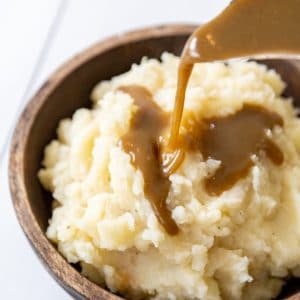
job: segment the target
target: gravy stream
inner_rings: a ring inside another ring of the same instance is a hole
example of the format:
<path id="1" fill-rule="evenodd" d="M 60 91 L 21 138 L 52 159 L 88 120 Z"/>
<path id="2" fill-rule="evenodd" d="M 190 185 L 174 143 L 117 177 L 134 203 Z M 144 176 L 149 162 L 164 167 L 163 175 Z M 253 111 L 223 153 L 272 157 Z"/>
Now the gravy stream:
<path id="1" fill-rule="evenodd" d="M 300 54 L 300 36 L 298 32 L 298 23 L 300 19 L 300 0 L 234 0 L 220 15 L 210 22 L 198 28 L 191 36 L 187 42 L 183 51 L 178 70 L 178 78 L 176 96 L 174 108 L 171 118 L 170 133 L 167 144 L 161 143 L 163 130 L 169 125 L 169 116 L 160 109 L 153 100 L 150 92 L 143 87 L 134 85 L 120 87 L 119 90 L 129 94 L 133 98 L 138 110 L 133 117 L 129 132 L 122 137 L 122 144 L 125 151 L 131 154 L 133 164 L 143 173 L 145 183 L 144 190 L 146 196 L 149 200 L 159 221 L 170 235 L 176 235 L 179 230 L 168 209 L 166 202 L 170 186 L 169 175 L 174 173 L 184 159 L 185 152 L 192 151 L 200 151 L 205 159 L 211 158 L 220 161 L 221 165 L 204 183 L 206 191 L 212 195 L 218 195 L 230 188 L 240 179 L 247 175 L 250 168 L 254 163 L 253 158 L 265 154 L 274 164 L 279 165 L 283 162 L 284 157 L 277 145 L 266 134 L 267 130 L 271 130 L 276 126 L 283 126 L 283 121 L 279 115 L 259 106 L 246 104 L 237 112 L 228 116 L 205 119 L 200 122 L 194 122 L 190 128 L 186 128 L 184 137 L 179 135 L 187 85 L 195 63 L 227 60 L 234 58 L 246 58 L 263 54 L 268 54 L 271 58 L 273 53 L 290 54 Z"/>
<path id="2" fill-rule="evenodd" d="M 290 54 L 300 54 L 300 37 L 298 28 L 300 17 L 300 0 L 234 0 L 230 4 L 222 13 L 210 22 L 200 27 L 191 35 L 184 48 L 178 70 L 178 77 L 176 97 L 171 124 L 171 128 L 167 152 L 169 157 L 174 153 L 179 151 L 177 146 L 180 126 L 184 104 L 185 93 L 192 70 L 195 63 L 225 60 L 236 58 L 246 58 L 263 54 L 268 54 L 271 58 L 273 53 Z M 174 158 L 165 162 L 164 169 L 165 173 L 169 174 L 175 171 L 180 164 L 177 160 L 182 160 L 183 155 L 179 156 L 174 154 Z"/>
<path id="3" fill-rule="evenodd" d="M 267 135 L 267 131 L 277 125 L 282 126 L 284 121 L 278 114 L 271 112 L 258 105 L 245 104 L 240 110 L 228 116 L 205 119 L 200 122 L 189 122 L 185 135 L 180 138 L 178 145 L 181 153 L 190 152 L 201 152 L 205 159 L 212 158 L 220 161 L 221 165 L 212 176 L 206 179 L 204 183 L 207 192 L 212 195 L 218 195 L 230 188 L 241 178 L 245 176 L 254 163 L 253 154 L 257 157 L 264 153 L 274 164 L 279 165 L 283 162 L 283 155 L 278 147 Z M 132 162 L 143 174 L 145 195 L 150 202 L 159 221 L 170 235 L 176 235 L 179 230 L 177 225 L 172 218 L 166 203 L 170 186 L 169 178 L 163 172 L 161 163 L 160 142 L 163 138 L 162 134 L 169 122 L 169 115 L 162 110 L 153 100 L 151 93 L 144 87 L 136 85 L 120 86 L 118 90 L 130 95 L 138 109 L 132 118 L 129 131 L 121 139 L 123 149 L 131 155 Z"/>

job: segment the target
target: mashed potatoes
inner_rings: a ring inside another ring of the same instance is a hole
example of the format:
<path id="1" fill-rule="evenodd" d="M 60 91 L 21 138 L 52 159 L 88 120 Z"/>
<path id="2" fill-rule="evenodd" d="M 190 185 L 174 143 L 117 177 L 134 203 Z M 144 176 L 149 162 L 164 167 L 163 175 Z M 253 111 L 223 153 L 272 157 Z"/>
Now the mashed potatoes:
<path id="1" fill-rule="evenodd" d="M 259 104 L 279 114 L 284 120 L 284 128 L 277 128 L 267 133 L 284 153 L 284 163 L 278 167 L 265 157 L 257 158 L 247 177 L 242 179 L 231 189 L 216 197 L 207 194 L 202 181 L 218 168 L 220 163 L 211 159 L 204 161 L 200 153 L 188 153 L 180 168 L 170 177 L 171 187 L 167 202 L 173 218 L 181 229 L 177 236 L 169 236 L 158 222 L 149 202 L 144 195 L 142 173 L 131 164 L 130 156 L 121 149 L 120 137 L 128 131 L 131 119 L 137 109 L 129 95 L 115 89 L 121 85 L 138 84 L 146 87 L 151 91 L 156 102 L 164 111 L 172 111 L 175 91 L 178 58 L 166 53 L 162 56 L 162 62 L 152 59 L 143 59 L 140 65 L 134 65 L 129 72 L 97 85 L 92 93 L 93 109 L 78 109 L 71 119 L 62 120 L 57 130 L 58 138 L 47 146 L 39 177 L 44 187 L 53 193 L 53 214 L 47 232 L 47 237 L 57 244 L 59 250 L 70 263 L 81 263 L 83 274 L 114 292 L 118 292 L 131 299 L 139 299 L 146 295 L 153 299 L 269 299 L 277 295 L 281 288 L 284 278 L 291 274 L 300 276 L 300 158 L 300 122 L 290 100 L 280 97 L 285 85 L 275 72 L 253 62 L 225 64 L 219 63 L 196 65 L 187 92 L 185 118 L 192 113 L 201 117 L 224 116 L 240 109 L 244 103 Z"/>

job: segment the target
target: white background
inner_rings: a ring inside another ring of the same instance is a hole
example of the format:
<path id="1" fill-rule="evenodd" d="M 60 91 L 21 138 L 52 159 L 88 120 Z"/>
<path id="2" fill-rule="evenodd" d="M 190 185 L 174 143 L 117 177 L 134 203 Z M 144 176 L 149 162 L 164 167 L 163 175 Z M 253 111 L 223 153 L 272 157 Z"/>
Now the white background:
<path id="1" fill-rule="evenodd" d="M 90 0 L 0 0 L 0 118 L 1 182 L 0 213 L 0 283 L 1 299 L 25 299 L 36 300 L 71 299 L 68 295 L 59 287 L 43 268 L 33 253 L 20 228 L 15 217 L 10 198 L 7 181 L 7 163 L 9 139 L 15 120 L 30 97 L 52 71 L 64 61 L 93 43 L 112 34 L 150 25 L 169 23 L 202 23 L 210 19 L 224 8 L 230 0 Z"/>

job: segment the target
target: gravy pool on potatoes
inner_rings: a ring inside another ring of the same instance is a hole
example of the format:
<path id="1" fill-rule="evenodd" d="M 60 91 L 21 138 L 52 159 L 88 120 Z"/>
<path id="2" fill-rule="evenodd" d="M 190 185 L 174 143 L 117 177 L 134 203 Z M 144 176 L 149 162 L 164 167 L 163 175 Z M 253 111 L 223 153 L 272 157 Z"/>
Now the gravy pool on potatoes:
<path id="1" fill-rule="evenodd" d="M 253 155 L 259 155 L 263 150 L 272 162 L 279 166 L 283 161 L 283 154 L 275 143 L 268 138 L 266 131 L 277 125 L 282 126 L 283 122 L 278 114 L 270 112 L 262 107 L 248 104 L 243 106 L 241 110 L 232 115 L 207 119 L 200 123 L 192 122 L 185 135 L 180 138 L 179 146 L 181 153 L 188 151 L 201 151 L 205 159 L 212 158 L 221 161 L 221 165 L 214 174 L 205 181 L 205 186 L 208 193 L 214 195 L 218 195 L 231 187 L 241 178 L 247 175 L 248 171 L 253 164 Z M 134 85 L 120 87 L 119 90 L 128 94 L 133 98 L 138 110 L 131 121 L 130 131 L 122 137 L 122 145 L 124 150 L 131 154 L 132 162 L 143 174 L 145 183 L 144 190 L 159 221 L 170 235 L 178 234 L 178 227 L 172 218 L 166 202 L 170 186 L 169 178 L 164 173 L 161 166 L 160 142 L 163 137 L 163 131 L 169 122 L 169 115 L 162 111 L 158 105 L 153 101 L 151 93 L 145 87 Z"/>
<path id="2" fill-rule="evenodd" d="M 132 154 L 132 160 L 136 167 L 142 171 L 145 182 L 145 193 L 150 201 L 159 221 L 170 235 L 175 235 L 179 231 L 167 207 L 166 200 L 169 191 L 170 183 L 168 176 L 175 172 L 184 159 L 184 153 L 188 151 L 200 151 L 205 159 L 212 158 L 222 163 L 215 173 L 205 181 L 205 188 L 210 195 L 218 195 L 230 188 L 240 179 L 247 175 L 250 168 L 253 164 L 253 154 L 258 156 L 263 152 L 275 165 L 280 165 L 284 159 L 282 152 L 266 135 L 266 130 L 271 129 L 276 125 L 283 126 L 283 122 L 280 116 L 259 106 L 246 105 L 234 114 L 224 117 L 217 117 L 192 123 L 185 136 L 180 136 L 179 132 L 184 106 L 185 94 L 194 63 L 228 60 L 234 58 L 245 58 L 265 54 L 271 57 L 273 53 L 293 54 L 300 54 L 300 36 L 298 32 L 298 22 L 300 18 L 300 0 L 289 0 L 285 1 L 275 0 L 235 0 L 215 19 L 199 28 L 191 35 L 184 48 L 178 70 L 178 76 L 177 89 L 174 110 L 171 116 L 163 113 L 153 101 L 150 92 L 139 86 L 124 86 L 119 89 L 131 95 L 139 109 L 132 121 L 130 131 L 123 137 L 122 142 L 124 150 Z M 163 143 L 162 131 L 170 124 L 170 133 L 167 143 Z"/>

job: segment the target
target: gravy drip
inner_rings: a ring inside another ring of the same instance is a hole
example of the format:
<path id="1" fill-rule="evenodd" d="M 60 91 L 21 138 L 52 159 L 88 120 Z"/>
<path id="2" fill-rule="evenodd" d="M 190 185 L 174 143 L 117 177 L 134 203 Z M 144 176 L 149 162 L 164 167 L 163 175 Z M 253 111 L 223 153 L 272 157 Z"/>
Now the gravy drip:
<path id="1" fill-rule="evenodd" d="M 237 58 L 247 58 L 262 55 L 266 55 L 271 56 L 278 53 L 286 55 L 293 54 L 300 55 L 300 37 L 299 33 L 300 7 L 300 0 L 234 0 L 230 4 L 221 14 L 211 21 L 198 28 L 191 36 L 187 42 L 183 51 L 178 71 L 178 76 L 177 89 L 174 108 L 172 116 L 170 134 L 165 156 L 169 158 L 164 161 L 163 168 L 164 172 L 168 175 L 175 172 L 183 159 L 184 155 L 179 147 L 179 132 L 184 106 L 185 94 L 188 83 L 194 64 L 202 62 L 222 61 Z"/>
<path id="2" fill-rule="evenodd" d="M 144 190 L 146 196 L 149 200 L 159 221 L 170 235 L 176 235 L 179 230 L 177 225 L 172 218 L 166 202 L 170 186 L 169 175 L 175 172 L 182 162 L 186 151 L 200 151 L 205 159 L 211 158 L 220 161 L 220 166 L 211 177 L 207 178 L 205 182 L 206 191 L 212 195 L 218 195 L 230 188 L 240 179 L 247 175 L 255 157 L 265 154 L 274 164 L 279 165 L 283 162 L 284 157 L 277 145 L 266 134 L 266 130 L 271 130 L 276 126 L 282 126 L 283 122 L 280 116 L 259 106 L 246 104 L 234 114 L 224 117 L 216 117 L 204 120 L 199 123 L 195 122 L 183 137 L 179 135 L 187 85 L 195 63 L 227 60 L 237 58 L 259 57 L 260 54 L 271 56 L 278 53 L 287 55 L 300 53 L 300 37 L 298 23 L 300 19 L 300 0 L 234 0 L 220 15 L 210 22 L 198 28 L 191 36 L 187 42 L 183 51 L 178 70 L 178 78 L 176 96 L 174 108 L 171 118 L 170 134 L 166 144 L 163 143 L 162 133 L 169 123 L 169 118 L 153 100 L 150 92 L 144 87 L 133 85 L 118 88 L 132 97 L 138 108 L 131 122 L 130 130 L 122 138 L 122 144 L 125 151 L 130 154 L 134 165 L 143 173 L 145 183 Z"/>
<path id="3" fill-rule="evenodd" d="M 144 179 L 144 191 L 145 195 L 150 202 L 153 209 L 160 223 L 170 235 L 175 235 L 178 231 L 177 225 L 171 216 L 171 212 L 167 207 L 166 200 L 169 192 L 170 184 L 169 178 L 164 175 L 161 169 L 161 164 L 159 144 L 160 137 L 164 128 L 169 124 L 169 116 L 153 101 L 151 93 L 144 87 L 136 85 L 121 86 L 119 90 L 130 95 L 133 99 L 135 104 L 138 108 L 131 121 L 130 129 L 121 139 L 122 145 L 124 150 L 131 155 L 132 164 L 142 172 Z"/>

